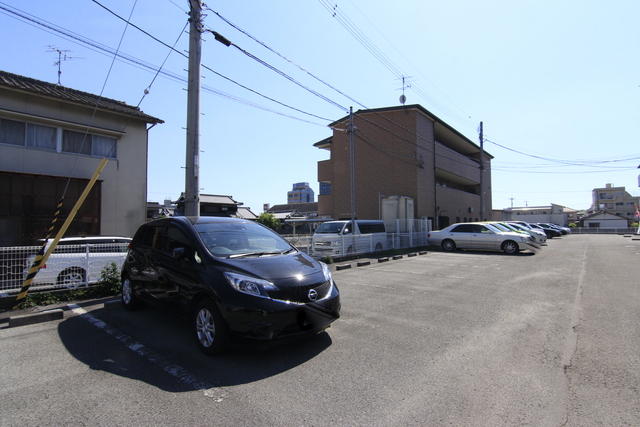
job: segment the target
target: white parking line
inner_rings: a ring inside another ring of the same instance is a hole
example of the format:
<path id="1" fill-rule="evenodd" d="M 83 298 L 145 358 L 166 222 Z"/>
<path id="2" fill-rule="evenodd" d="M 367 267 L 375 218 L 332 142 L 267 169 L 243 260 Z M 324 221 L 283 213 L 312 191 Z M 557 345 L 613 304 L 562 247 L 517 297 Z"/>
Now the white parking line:
<path id="1" fill-rule="evenodd" d="M 183 368 L 170 362 L 160 355 L 152 351 L 122 332 L 110 326 L 101 320 L 95 317 L 79 306 L 75 304 L 68 304 L 69 309 L 75 314 L 86 320 L 94 326 L 112 336 L 122 343 L 128 348 L 159 367 L 172 376 L 178 379 L 182 382 L 190 386 L 195 390 L 203 390 L 205 397 L 213 398 L 217 402 L 221 402 L 227 393 L 223 390 L 201 381 Z"/>

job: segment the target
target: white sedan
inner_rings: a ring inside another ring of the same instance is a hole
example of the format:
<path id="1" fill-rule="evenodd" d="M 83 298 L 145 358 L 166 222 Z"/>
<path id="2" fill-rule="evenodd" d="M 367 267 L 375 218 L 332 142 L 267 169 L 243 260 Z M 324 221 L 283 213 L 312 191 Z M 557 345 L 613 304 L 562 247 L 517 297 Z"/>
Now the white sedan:
<path id="1" fill-rule="evenodd" d="M 477 249 L 500 250 L 508 254 L 515 254 L 522 250 L 535 249 L 529 243 L 531 240 L 530 236 L 514 232 L 504 232 L 492 225 L 487 223 L 457 223 L 438 231 L 431 231 L 428 235 L 428 241 L 430 245 L 440 246 L 446 251 L 452 251 L 458 249 Z"/>

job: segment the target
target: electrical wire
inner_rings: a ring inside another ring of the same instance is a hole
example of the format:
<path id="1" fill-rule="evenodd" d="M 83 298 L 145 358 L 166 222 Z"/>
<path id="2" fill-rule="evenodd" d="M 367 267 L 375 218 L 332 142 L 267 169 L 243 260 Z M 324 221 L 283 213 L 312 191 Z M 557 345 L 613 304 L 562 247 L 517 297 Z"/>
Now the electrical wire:
<path id="1" fill-rule="evenodd" d="M 2 6 L 0 1 L 0 12 L 17 19 L 21 19 L 28 24 L 50 33 L 64 36 L 68 40 L 86 47 L 93 51 L 110 57 L 114 55 L 119 59 L 132 65 L 138 68 L 160 74 L 175 81 L 182 83 L 189 82 L 186 78 L 153 65 L 132 56 L 103 45 L 88 38 L 68 30 L 59 27 L 53 24 L 22 11 L 18 9 L 13 10 L 7 7 Z M 330 122 L 334 120 L 315 115 L 276 100 L 251 89 L 217 72 L 203 64 L 202 67 L 224 79 L 270 101 L 306 115 Z M 305 120 L 296 118 L 264 107 L 257 107 L 257 105 L 237 97 L 235 100 L 241 103 L 252 106 L 277 114 L 293 118 L 300 121 L 309 122 Z M 232 95 L 225 94 L 209 87 L 203 85 L 202 89 L 229 99 L 234 99 Z M 161 43 L 172 51 L 188 59 L 188 56 L 165 43 Z M 118 16 L 118 18 L 126 22 L 126 19 Z M 313 122 L 308 123 L 318 124 Z"/>
<path id="2" fill-rule="evenodd" d="M 250 38 L 270 51 L 296 67 L 318 81 L 341 95 L 357 104 L 366 109 L 367 107 L 361 103 L 313 74 L 299 65 L 292 61 L 252 35 L 227 19 L 217 12 L 207 7 L 206 9 L 212 12 L 216 15 L 222 20 L 233 28 Z"/>

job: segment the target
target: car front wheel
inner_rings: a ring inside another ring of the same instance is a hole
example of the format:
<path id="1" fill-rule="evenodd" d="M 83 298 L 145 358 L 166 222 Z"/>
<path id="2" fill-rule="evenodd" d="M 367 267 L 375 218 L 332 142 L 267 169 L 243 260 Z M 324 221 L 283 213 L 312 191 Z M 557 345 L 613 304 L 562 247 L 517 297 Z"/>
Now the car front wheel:
<path id="1" fill-rule="evenodd" d="M 442 248 L 446 251 L 453 251 L 456 249 L 456 245 L 454 241 L 450 239 L 445 239 L 441 244 Z"/>
<path id="2" fill-rule="evenodd" d="M 513 241 L 506 241 L 502 243 L 502 250 L 507 254 L 515 254 L 519 252 L 519 247 L 517 243 Z"/>
<path id="3" fill-rule="evenodd" d="M 224 352 L 227 347 L 227 333 L 226 326 L 215 303 L 210 299 L 204 299 L 198 305 L 195 311 L 193 323 L 196 336 L 200 348 L 206 355 L 218 355 Z"/>

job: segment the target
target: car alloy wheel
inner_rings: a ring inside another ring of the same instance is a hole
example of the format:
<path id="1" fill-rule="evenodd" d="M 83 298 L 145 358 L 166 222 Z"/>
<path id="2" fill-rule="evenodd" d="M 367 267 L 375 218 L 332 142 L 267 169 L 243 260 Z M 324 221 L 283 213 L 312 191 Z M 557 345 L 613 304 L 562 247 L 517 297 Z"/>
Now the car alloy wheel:
<path id="1" fill-rule="evenodd" d="M 456 249 L 456 245 L 454 241 L 450 239 L 447 239 L 442 242 L 442 248 L 446 251 L 452 251 Z"/>
<path id="2" fill-rule="evenodd" d="M 208 298 L 199 303 L 196 309 L 194 319 L 194 326 L 197 339 L 200 348 L 205 354 L 212 355 L 216 355 L 222 353 L 226 348 L 226 327 L 214 302 Z"/>
<path id="3" fill-rule="evenodd" d="M 502 249 L 505 253 L 510 254 L 514 254 L 518 252 L 519 248 L 516 242 L 512 241 L 504 241 L 502 245 Z"/>

